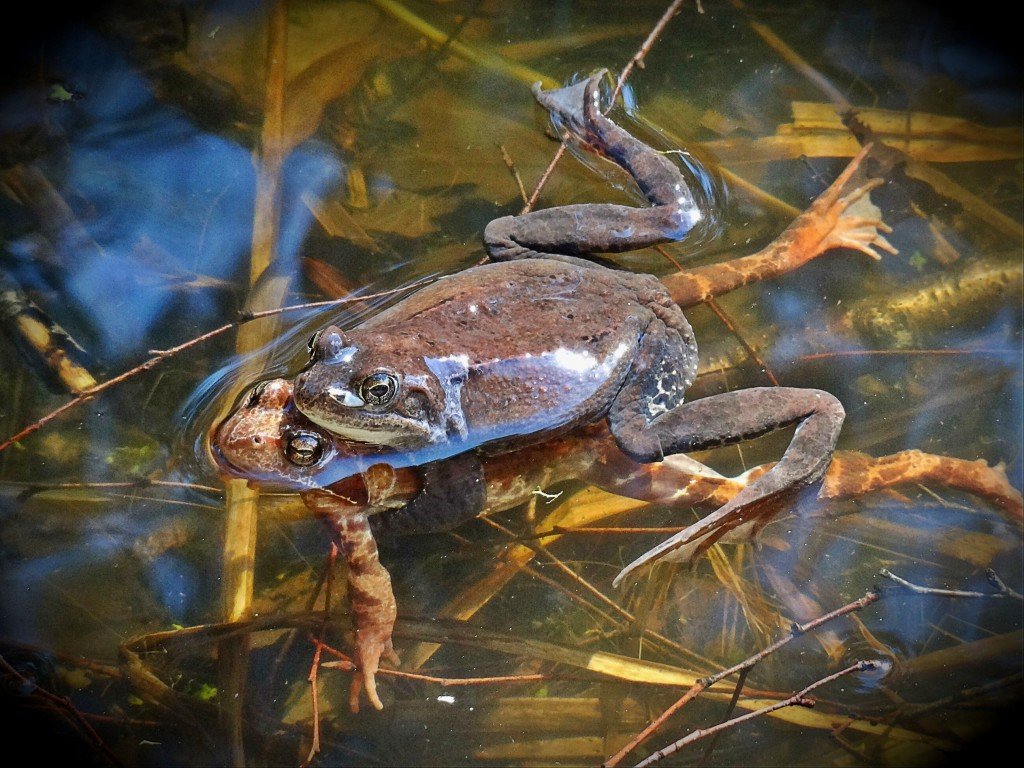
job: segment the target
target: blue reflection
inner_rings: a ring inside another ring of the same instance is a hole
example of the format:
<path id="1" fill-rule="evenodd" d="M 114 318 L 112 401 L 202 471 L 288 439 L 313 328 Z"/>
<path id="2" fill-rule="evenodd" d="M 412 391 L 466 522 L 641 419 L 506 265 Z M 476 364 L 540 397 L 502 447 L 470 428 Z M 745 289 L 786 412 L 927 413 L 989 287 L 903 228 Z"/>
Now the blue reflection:
<path id="1" fill-rule="evenodd" d="M 96 353 L 109 361 L 138 354 L 145 339 L 165 321 L 186 315 L 197 325 L 216 314 L 218 296 L 210 289 L 173 290 L 168 284 L 202 275 L 228 281 L 246 267 L 250 248 L 256 175 L 251 151 L 229 139 L 205 132 L 177 108 L 158 102 L 150 85 L 108 41 L 86 30 L 75 30 L 47 57 L 50 71 L 66 73 L 79 99 L 45 106 L 47 117 L 69 145 L 39 163 L 47 176 L 78 216 L 97 248 L 68 232 L 55 246 L 66 283 L 58 288 L 90 322 Z M 320 144 L 310 141 L 293 151 L 282 170 L 282 203 L 276 272 L 295 274 L 298 250 L 308 231 L 311 215 L 300 199 L 304 193 L 319 195 L 339 181 L 342 169 L 339 160 Z M 25 112 L 16 108 L 32 100 L 18 93 L 0 107 L 1 129 L 23 121 Z M 23 279 L 30 284 L 46 283 L 35 263 L 22 263 Z M 29 242 L 13 243 L 12 252 L 30 253 Z"/>
<path id="2" fill-rule="evenodd" d="M 195 607 L 200 584 L 195 568 L 184 559 L 166 553 L 154 559 L 148 564 L 147 576 L 153 593 L 156 598 L 167 611 L 169 620 L 183 622 L 189 615 L 190 610 Z"/>

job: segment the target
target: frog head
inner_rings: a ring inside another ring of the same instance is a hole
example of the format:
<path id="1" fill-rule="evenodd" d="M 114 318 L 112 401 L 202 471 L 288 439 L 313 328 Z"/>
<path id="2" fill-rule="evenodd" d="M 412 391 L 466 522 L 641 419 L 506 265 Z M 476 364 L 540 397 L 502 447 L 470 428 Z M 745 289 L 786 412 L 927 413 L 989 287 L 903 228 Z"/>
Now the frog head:
<path id="1" fill-rule="evenodd" d="M 422 339 L 371 331 L 358 331 L 346 336 L 338 327 L 329 326 L 309 339 L 310 363 L 295 379 L 294 400 L 299 410 L 312 421 L 345 440 L 404 450 L 415 449 L 465 434 L 465 423 L 461 406 L 461 389 L 466 377 L 467 368 L 465 360 L 424 356 Z"/>
<path id="2" fill-rule="evenodd" d="M 338 451 L 331 437 L 296 411 L 291 399 L 292 387 L 290 381 L 277 379 L 259 383 L 244 394 L 231 414 L 211 431 L 209 441 L 211 455 L 219 470 L 225 475 L 247 479 L 255 483 L 266 483 L 299 489 L 317 487 L 322 481 L 321 472 L 336 459 Z"/>

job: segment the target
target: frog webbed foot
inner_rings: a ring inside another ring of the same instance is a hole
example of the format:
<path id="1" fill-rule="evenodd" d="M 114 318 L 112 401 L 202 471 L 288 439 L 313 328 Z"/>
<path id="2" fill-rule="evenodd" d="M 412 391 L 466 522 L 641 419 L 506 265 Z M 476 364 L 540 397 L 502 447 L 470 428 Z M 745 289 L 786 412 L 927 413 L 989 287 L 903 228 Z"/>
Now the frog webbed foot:
<path id="1" fill-rule="evenodd" d="M 601 110 L 601 81 L 605 74 L 604 70 L 588 78 L 565 88 L 546 91 L 535 85 L 534 92 L 540 104 L 549 110 L 558 126 L 567 128 L 584 148 L 612 160 L 631 175 L 651 207 L 635 207 L 613 204 L 574 204 L 495 219 L 485 228 L 484 239 L 490 258 L 499 261 L 528 258 L 547 258 L 565 260 L 592 253 L 617 253 L 683 239 L 695 226 L 708 224 L 710 208 L 700 184 L 693 184 L 665 154 L 657 152 L 604 115 Z"/>
<path id="2" fill-rule="evenodd" d="M 353 711 L 358 711 L 360 695 L 364 690 L 371 704 L 378 710 L 383 708 L 376 686 L 376 675 L 382 658 L 390 663 L 399 663 L 392 644 L 392 633 L 397 614 L 396 602 L 392 589 L 390 575 L 380 562 L 376 543 L 366 515 L 334 512 L 329 497 L 312 494 L 306 497 L 306 504 L 326 515 L 337 536 L 347 567 L 348 596 L 354 632 L 354 654 L 358 669 L 350 689 L 350 705 Z"/>
<path id="3" fill-rule="evenodd" d="M 601 112 L 601 93 L 600 84 L 607 74 L 607 70 L 603 69 L 589 77 L 571 85 L 548 91 L 543 90 L 540 83 L 535 83 L 532 88 L 535 98 L 552 116 L 557 126 L 568 130 L 579 141 L 598 154 L 602 154 L 605 142 L 602 132 L 603 123 L 611 123 Z"/>
<path id="4" fill-rule="evenodd" d="M 874 178 L 866 181 L 849 192 L 847 188 L 871 149 L 870 144 L 863 147 L 826 191 L 817 198 L 804 216 L 813 220 L 812 226 L 824 228 L 817 251 L 821 253 L 833 248 L 850 248 L 861 252 L 876 260 L 881 260 L 880 250 L 895 256 L 899 251 L 883 236 L 893 231 L 883 220 L 881 211 L 870 199 L 870 191 L 886 183 L 880 178 Z"/>
<path id="5" fill-rule="evenodd" d="M 359 712 L 361 693 L 365 690 L 368 700 L 375 709 L 382 710 L 383 706 L 377 690 L 376 681 L 376 674 L 379 669 L 381 659 L 395 667 L 401 662 L 392 645 L 393 618 L 390 622 L 364 623 L 356 627 L 354 647 L 358 667 L 350 685 L 349 698 L 350 709 L 354 712 Z"/>
<path id="6" fill-rule="evenodd" d="M 624 568 L 613 582 L 617 586 L 630 573 L 647 564 L 681 551 L 693 556 L 733 529 L 772 513 L 778 507 L 773 502 L 782 496 L 819 481 L 829 465 L 845 415 L 842 405 L 833 395 L 820 390 L 779 387 L 768 387 L 733 391 L 682 404 L 649 420 L 640 431 L 636 431 L 638 405 L 630 405 L 610 413 L 611 430 L 623 451 L 638 461 L 660 460 L 661 455 L 709 448 L 740 442 L 792 424 L 798 424 L 793 437 L 781 460 L 716 511 L 650 550 Z M 703 539 L 696 547 L 686 546 Z M 657 451 L 650 447 L 657 442 Z"/>

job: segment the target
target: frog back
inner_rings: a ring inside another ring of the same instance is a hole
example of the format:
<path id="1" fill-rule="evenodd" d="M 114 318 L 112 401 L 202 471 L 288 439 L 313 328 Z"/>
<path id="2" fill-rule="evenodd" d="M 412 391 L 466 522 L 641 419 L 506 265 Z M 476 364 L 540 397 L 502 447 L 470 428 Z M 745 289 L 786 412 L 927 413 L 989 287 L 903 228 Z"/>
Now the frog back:
<path id="1" fill-rule="evenodd" d="M 458 405 L 465 420 L 467 442 L 497 450 L 542 440 L 604 416 L 625 380 L 652 314 L 638 299 L 635 275 L 595 266 L 542 259 L 486 264 L 446 277 L 362 325 L 360 329 L 416 340 L 425 364 L 441 381 L 449 407 Z"/>

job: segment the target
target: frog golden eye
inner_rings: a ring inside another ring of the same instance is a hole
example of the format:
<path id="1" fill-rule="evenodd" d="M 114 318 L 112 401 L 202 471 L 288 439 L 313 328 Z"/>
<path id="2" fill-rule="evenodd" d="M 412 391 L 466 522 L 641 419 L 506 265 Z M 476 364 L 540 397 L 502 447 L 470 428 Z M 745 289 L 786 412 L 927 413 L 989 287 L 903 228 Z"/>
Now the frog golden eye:
<path id="1" fill-rule="evenodd" d="M 393 400 L 398 390 L 398 380 L 393 374 L 378 372 L 366 377 L 360 386 L 359 395 L 367 404 L 378 406 L 385 406 Z"/>
<path id="2" fill-rule="evenodd" d="M 293 464 L 304 467 L 316 464 L 324 456 L 325 442 L 321 436 L 313 432 L 299 430 L 292 434 L 287 441 L 285 448 L 286 458 Z"/>

